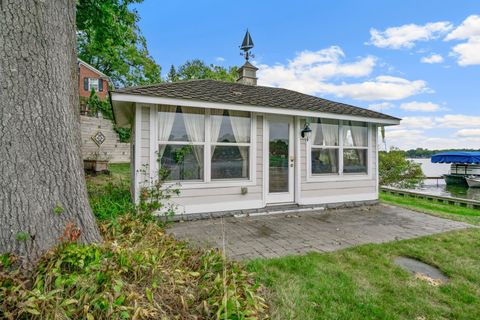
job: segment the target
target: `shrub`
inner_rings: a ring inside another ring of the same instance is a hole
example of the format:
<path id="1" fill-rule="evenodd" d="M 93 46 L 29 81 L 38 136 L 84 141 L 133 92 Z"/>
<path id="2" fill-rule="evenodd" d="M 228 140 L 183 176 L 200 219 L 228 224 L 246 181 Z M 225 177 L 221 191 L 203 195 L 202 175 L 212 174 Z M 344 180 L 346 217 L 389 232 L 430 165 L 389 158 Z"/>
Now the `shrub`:
<path id="1" fill-rule="evenodd" d="M 379 171 L 380 185 L 389 185 L 404 188 L 413 188 L 422 182 L 424 177 L 420 164 L 418 164 L 406 159 L 403 151 L 393 149 L 388 152 L 379 152 Z"/>
<path id="2" fill-rule="evenodd" d="M 0 318 L 15 319 L 48 319 L 52 318 L 73 319 L 124 319 L 137 318 L 160 319 L 164 318 L 197 319 L 231 319 L 264 318 L 267 308 L 260 295 L 261 289 L 254 281 L 252 275 L 248 273 L 237 262 L 229 262 L 216 250 L 191 249 L 183 242 L 179 242 L 167 235 L 159 225 L 153 222 L 142 223 L 130 213 L 100 225 L 105 242 L 99 245 L 83 245 L 67 241 L 43 257 L 30 279 L 25 278 L 16 270 L 10 270 L 14 257 L 4 256 L 0 261 Z"/>

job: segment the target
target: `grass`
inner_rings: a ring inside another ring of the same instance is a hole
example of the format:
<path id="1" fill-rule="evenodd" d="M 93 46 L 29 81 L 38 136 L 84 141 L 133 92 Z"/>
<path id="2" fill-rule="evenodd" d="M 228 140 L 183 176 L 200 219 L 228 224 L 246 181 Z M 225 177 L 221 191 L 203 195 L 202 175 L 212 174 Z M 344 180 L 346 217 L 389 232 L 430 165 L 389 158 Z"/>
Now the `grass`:
<path id="1" fill-rule="evenodd" d="M 255 260 L 248 263 L 248 270 L 257 273 L 258 280 L 270 289 L 271 295 L 269 299 L 272 319 L 480 319 L 480 230 L 469 229 L 410 240 L 380 244 L 364 245 L 336 252 L 323 254 L 313 253 L 303 256 L 292 256 L 268 260 Z M 397 256 L 409 256 L 436 266 L 450 278 L 449 282 L 437 287 L 433 286 L 421 279 L 416 279 L 410 274 L 394 264 L 392 259 Z"/>
<path id="2" fill-rule="evenodd" d="M 95 215 L 99 221 L 113 220 L 119 215 L 128 213 L 133 211 L 134 207 L 131 201 L 130 186 L 130 164 L 126 163 L 127 164 L 110 164 L 109 166 L 110 174 L 88 175 L 86 177 L 87 187 L 90 205 Z"/>
<path id="3" fill-rule="evenodd" d="M 480 225 L 480 210 L 447 204 L 439 202 L 407 196 L 402 196 L 394 195 L 382 192 L 380 194 L 380 199 L 382 202 L 402 207 L 416 211 L 425 213 L 453 220 L 465 222 L 477 225 Z"/>

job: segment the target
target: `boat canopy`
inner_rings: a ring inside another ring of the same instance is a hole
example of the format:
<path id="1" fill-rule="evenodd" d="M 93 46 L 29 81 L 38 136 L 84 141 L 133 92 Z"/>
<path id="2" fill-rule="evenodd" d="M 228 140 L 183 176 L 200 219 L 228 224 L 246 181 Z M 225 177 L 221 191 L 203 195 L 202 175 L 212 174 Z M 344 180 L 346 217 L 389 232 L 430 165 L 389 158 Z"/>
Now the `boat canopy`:
<path id="1" fill-rule="evenodd" d="M 436 154 L 432 156 L 431 161 L 433 163 L 448 163 L 471 164 L 480 164 L 480 152 L 461 152 L 453 151 L 451 152 L 445 152 Z"/>

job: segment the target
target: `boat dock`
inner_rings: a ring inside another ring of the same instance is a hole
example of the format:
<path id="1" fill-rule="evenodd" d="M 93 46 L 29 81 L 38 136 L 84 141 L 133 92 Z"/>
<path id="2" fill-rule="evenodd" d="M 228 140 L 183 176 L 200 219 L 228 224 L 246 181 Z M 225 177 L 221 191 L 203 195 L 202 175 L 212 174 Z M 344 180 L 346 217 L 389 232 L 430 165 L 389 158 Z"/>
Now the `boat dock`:
<path id="1" fill-rule="evenodd" d="M 380 187 L 381 191 L 395 195 L 405 196 L 409 196 L 417 198 L 425 199 L 433 201 L 441 202 L 445 203 L 469 208 L 480 209 L 480 201 L 473 200 L 469 199 L 445 196 L 432 195 L 413 191 L 390 187 Z"/>

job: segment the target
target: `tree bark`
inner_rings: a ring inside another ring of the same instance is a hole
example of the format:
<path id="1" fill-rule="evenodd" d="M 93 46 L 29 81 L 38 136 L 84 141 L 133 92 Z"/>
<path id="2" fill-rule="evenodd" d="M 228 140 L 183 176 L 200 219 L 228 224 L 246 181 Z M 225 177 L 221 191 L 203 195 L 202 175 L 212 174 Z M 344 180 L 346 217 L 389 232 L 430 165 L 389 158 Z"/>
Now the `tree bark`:
<path id="1" fill-rule="evenodd" d="M 80 149 L 81 145 L 80 134 L 78 80 L 76 59 L 75 0 L 0 0 L 0 198 L 0 254 L 11 253 L 18 255 L 24 267 L 32 267 L 43 253 L 58 244 L 68 225 L 77 227 L 81 233 L 78 241 L 86 243 L 101 241 L 100 235 L 88 201 Z"/>

